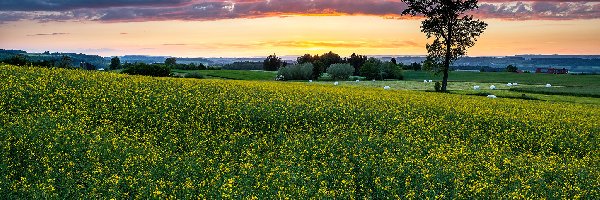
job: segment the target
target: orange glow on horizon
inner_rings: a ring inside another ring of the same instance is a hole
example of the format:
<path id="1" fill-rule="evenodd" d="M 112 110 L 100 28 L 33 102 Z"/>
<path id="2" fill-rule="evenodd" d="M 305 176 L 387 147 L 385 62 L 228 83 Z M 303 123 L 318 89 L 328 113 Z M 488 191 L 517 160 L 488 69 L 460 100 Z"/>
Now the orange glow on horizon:
<path id="1" fill-rule="evenodd" d="M 234 19 L 211 21 L 173 21 L 113 23 L 85 22 L 52 22 L 42 23 L 27 21 L 0 24 L 0 48 L 9 49 L 21 49 L 33 52 L 54 51 L 94 54 L 105 56 L 141 54 L 146 55 L 167 55 L 185 57 L 234 57 L 265 56 L 270 54 L 285 55 L 320 54 L 331 51 L 346 57 L 353 53 L 367 55 L 426 55 L 425 45 L 427 41 L 424 34 L 420 32 L 420 21 L 376 16 L 353 16 L 343 15 L 337 16 L 334 12 L 315 15 L 292 15 L 288 16 L 246 19 Z M 485 20 L 490 26 L 473 48 L 469 49 L 468 56 L 496 56 L 522 54 L 600 54 L 600 40 L 597 36 L 600 32 L 600 20 L 527 21 Z"/>

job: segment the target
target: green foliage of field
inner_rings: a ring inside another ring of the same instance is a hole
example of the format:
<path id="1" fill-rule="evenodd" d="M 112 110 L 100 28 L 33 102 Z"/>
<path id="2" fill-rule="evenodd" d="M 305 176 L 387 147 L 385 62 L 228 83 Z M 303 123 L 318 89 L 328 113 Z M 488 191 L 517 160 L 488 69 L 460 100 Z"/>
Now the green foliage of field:
<path id="1" fill-rule="evenodd" d="M 497 83 L 512 83 L 516 82 L 520 84 L 541 85 L 550 84 L 554 85 L 567 86 L 600 86 L 600 75 L 584 75 L 556 74 L 523 74 L 504 72 L 458 72 L 454 71 L 450 72 L 449 79 L 450 81 L 461 82 L 480 82 L 484 83 L 488 82 Z M 406 70 L 404 72 L 405 80 L 412 80 L 421 81 L 427 79 L 440 80 L 442 76 L 435 76 L 433 73 L 425 71 L 412 71 Z"/>
<path id="2" fill-rule="evenodd" d="M 417 198 L 475 199 L 526 198 L 600 199 L 600 106 L 505 99 L 490 99 L 483 97 L 408 91 L 387 91 L 380 88 L 340 87 L 305 83 L 157 78 L 75 70 L 28 68 L 0 66 L 0 158 L 0 194 L 6 199 L 30 199 L 51 198 L 64 199 L 113 198 L 120 199 L 175 198 L 179 199 L 202 198 L 214 199 L 223 198 L 382 198 L 386 199 Z"/>
<path id="3" fill-rule="evenodd" d="M 225 79 L 238 80 L 274 80 L 276 76 L 276 72 L 261 71 L 239 70 L 201 70 L 197 71 L 179 70 L 173 70 L 174 72 L 183 73 L 197 72 L 205 76 L 209 77 Z"/>
<path id="4" fill-rule="evenodd" d="M 541 94 L 556 95 L 581 96 L 579 97 L 591 97 L 600 98 L 600 86 L 587 86 L 585 87 L 552 87 L 548 88 L 544 87 L 523 87 L 511 88 L 511 91 L 522 92 Z"/>

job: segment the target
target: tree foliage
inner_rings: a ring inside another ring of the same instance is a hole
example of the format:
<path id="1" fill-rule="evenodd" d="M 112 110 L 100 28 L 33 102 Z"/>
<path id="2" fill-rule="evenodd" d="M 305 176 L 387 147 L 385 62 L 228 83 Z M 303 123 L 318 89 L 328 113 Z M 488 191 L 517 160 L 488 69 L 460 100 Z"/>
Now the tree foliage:
<path id="1" fill-rule="evenodd" d="M 347 60 L 348 63 L 354 67 L 355 71 L 354 70 L 354 75 L 359 75 L 361 67 L 362 67 L 367 60 L 368 59 L 367 56 L 362 55 L 358 55 L 355 53 L 353 53 Z"/>
<path id="2" fill-rule="evenodd" d="M 513 65 L 509 65 L 506 67 L 506 71 L 509 72 L 517 72 L 518 70 L 519 69 L 515 66 Z"/>
<path id="3" fill-rule="evenodd" d="M 336 64 L 332 64 L 327 70 L 327 72 L 331 77 L 332 79 L 337 80 L 347 80 L 354 72 L 354 67 L 349 64 L 345 63 L 340 63 Z"/>
<path id="4" fill-rule="evenodd" d="M 137 63 L 129 65 L 128 66 L 124 71 L 123 69 L 122 74 L 123 73 L 131 75 L 141 75 L 159 77 L 167 77 L 171 75 L 171 70 L 169 67 L 162 64 L 150 64 L 140 63 Z"/>
<path id="5" fill-rule="evenodd" d="M 314 67 L 312 63 L 302 63 L 304 64 L 290 65 L 292 66 L 281 67 L 278 72 L 278 77 L 281 77 L 281 80 L 308 80 L 312 78 L 313 69 Z"/>
<path id="6" fill-rule="evenodd" d="M 282 58 L 277 57 L 276 54 L 272 54 L 274 55 L 270 55 L 264 60 L 263 65 L 263 69 L 266 71 L 277 71 L 281 66 L 282 68 L 283 63 L 281 59 Z"/>
<path id="7" fill-rule="evenodd" d="M 173 66 L 177 64 L 176 59 L 177 58 L 171 57 L 170 58 L 166 58 L 164 62 L 165 65 L 169 66 Z"/>
<path id="8" fill-rule="evenodd" d="M 116 57 L 111 58 L 110 69 L 113 70 L 120 69 L 121 67 L 121 65 L 119 57 L 114 56 Z"/>
<path id="9" fill-rule="evenodd" d="M 371 57 L 364 64 L 360 70 L 360 75 L 365 77 L 368 79 L 379 79 L 379 80 L 383 79 L 381 68 L 383 64 L 381 60 Z"/>
<path id="10" fill-rule="evenodd" d="M 61 59 L 58 66 L 60 68 L 72 68 L 72 61 L 71 57 L 64 55 Z"/>
<path id="11" fill-rule="evenodd" d="M 467 53 L 467 48 L 474 46 L 475 42 L 487 27 L 486 23 L 482 21 L 473 19 L 473 15 L 465 15 L 465 12 L 479 8 L 477 5 L 478 0 L 401 0 L 409 6 L 402 13 L 403 15 L 422 16 L 426 17 L 421 26 L 422 32 L 425 33 L 428 39 L 433 38 L 433 42 L 427 44 L 426 46 L 428 53 L 427 59 L 434 63 L 432 66 L 434 66 L 433 70 L 444 73 L 441 91 L 445 92 L 447 87 L 448 73 L 451 63 Z"/>

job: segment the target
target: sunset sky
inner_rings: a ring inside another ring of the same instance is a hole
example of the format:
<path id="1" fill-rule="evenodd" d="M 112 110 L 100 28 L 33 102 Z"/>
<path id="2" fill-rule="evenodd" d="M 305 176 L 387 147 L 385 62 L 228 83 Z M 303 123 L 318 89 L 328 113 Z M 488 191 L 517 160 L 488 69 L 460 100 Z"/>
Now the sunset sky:
<path id="1" fill-rule="evenodd" d="M 33 52 L 76 52 L 106 56 L 139 54 L 148 55 L 165 55 L 187 57 L 230 57 L 263 56 L 274 53 L 278 55 L 295 55 L 333 51 L 347 57 L 353 52 L 370 55 L 425 55 L 426 38 L 420 31 L 420 19 L 399 15 L 407 5 L 398 0 L 160 0 L 1 0 L 0 5 L 0 49 L 21 49 Z M 522 54 L 600 54 L 600 1 L 565 1 L 561 0 L 531 1 L 484 0 L 479 2 L 480 9 L 470 13 L 490 24 L 474 48 L 469 49 L 468 56 L 495 56 Z"/>

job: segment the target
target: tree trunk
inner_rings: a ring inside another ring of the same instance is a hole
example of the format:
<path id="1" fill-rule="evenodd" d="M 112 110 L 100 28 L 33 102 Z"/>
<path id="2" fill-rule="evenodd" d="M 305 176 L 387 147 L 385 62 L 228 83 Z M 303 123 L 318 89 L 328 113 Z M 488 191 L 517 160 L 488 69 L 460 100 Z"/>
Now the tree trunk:
<path id="1" fill-rule="evenodd" d="M 449 19 L 448 26 L 446 41 L 446 52 L 443 69 L 443 76 L 441 92 L 447 92 L 447 87 L 448 81 L 449 71 L 451 56 L 452 36 L 452 23 Z"/>

